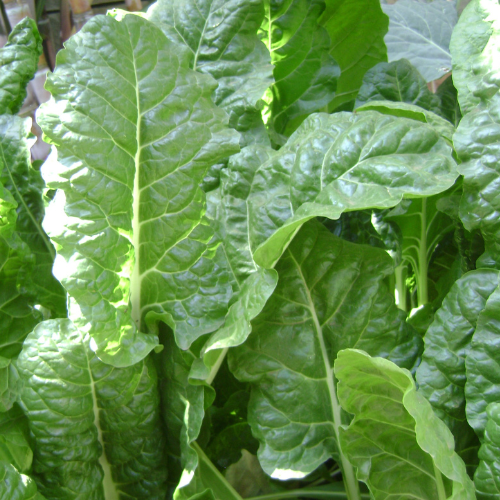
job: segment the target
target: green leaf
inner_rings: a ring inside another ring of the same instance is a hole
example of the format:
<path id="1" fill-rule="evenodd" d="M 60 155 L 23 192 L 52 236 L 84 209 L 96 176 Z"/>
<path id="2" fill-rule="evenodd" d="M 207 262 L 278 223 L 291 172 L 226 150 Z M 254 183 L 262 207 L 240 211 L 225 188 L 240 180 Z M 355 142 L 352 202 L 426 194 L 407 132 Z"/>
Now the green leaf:
<path id="1" fill-rule="evenodd" d="M 407 0 L 400 0 L 392 5 L 383 5 L 383 10 L 390 17 L 389 30 L 385 40 L 387 47 L 389 61 L 394 61 L 400 59 L 408 59 L 417 69 L 427 82 L 435 80 L 451 71 L 451 57 L 449 47 L 451 35 L 457 20 L 457 13 L 453 3 L 445 0 L 437 0 L 427 3 L 423 1 Z"/>
<path id="2" fill-rule="evenodd" d="M 28 439 L 29 433 L 27 420 L 20 408 L 16 405 L 8 412 L 4 413 L 0 413 L 0 462 L 6 462 L 12 464 L 20 473 L 28 473 L 31 469 L 33 454 Z"/>
<path id="3" fill-rule="evenodd" d="M 453 83 L 457 90 L 461 110 L 464 115 L 474 110 L 480 103 L 491 102 L 498 93 L 499 87 L 498 72 L 494 63 L 497 57 L 498 43 L 500 32 L 500 7 L 495 0 L 473 0 L 465 8 L 453 33 L 450 45 L 453 61 Z"/>
<path id="4" fill-rule="evenodd" d="M 333 363 L 339 350 L 348 347 L 359 347 L 394 360 L 403 366 L 412 367 L 419 349 L 419 340 L 405 321 L 405 314 L 396 308 L 392 294 L 385 285 L 384 278 L 393 272 L 392 260 L 385 251 L 367 246 L 352 244 L 337 238 L 318 222 L 312 221 L 302 227 L 276 266 L 279 277 L 277 288 L 262 312 L 253 322 L 253 332 L 245 343 L 229 352 L 230 368 L 239 380 L 251 382 L 253 386 L 249 409 L 249 420 L 254 434 L 261 443 L 259 459 L 265 471 L 273 477 L 282 479 L 304 477 L 331 456 L 340 462 L 346 475 L 349 487 L 353 489 L 353 472 L 338 448 L 338 430 L 343 421 L 335 392 Z"/>
<path id="5" fill-rule="evenodd" d="M 389 63 L 380 63 L 368 70 L 364 76 L 362 84 L 356 99 L 355 107 L 358 107 L 370 101 L 375 101 L 384 100 L 398 102 L 403 102 L 415 105 L 438 114 L 440 114 L 440 100 L 438 96 L 430 92 L 425 81 L 416 68 L 407 59 L 402 59 Z"/>
<path id="6" fill-rule="evenodd" d="M 66 48 L 59 53 L 57 68 L 46 84 L 54 98 L 43 107 L 39 121 L 48 140 L 57 146 L 59 164 L 44 167 L 44 175 L 49 187 L 60 189 L 48 211 L 45 225 L 58 251 L 55 273 L 77 304 L 70 316 L 91 334 L 98 356 L 106 362 L 118 366 L 128 366 L 145 357 L 158 343 L 156 336 L 145 333 L 156 329 L 154 323 L 161 318 L 174 330 L 178 344 L 186 348 L 199 336 L 217 329 L 223 321 L 232 292 L 222 255 L 209 222 L 205 217 L 205 195 L 199 186 L 208 168 L 238 150 L 238 133 L 227 128 L 227 115 L 212 103 L 211 96 L 217 85 L 212 77 L 192 71 L 185 53 L 167 38 L 157 26 L 140 16 L 125 14 L 121 17 L 96 16 L 66 43 Z"/>
<path id="7" fill-rule="evenodd" d="M 483 443 L 479 451 L 480 464 L 474 477 L 474 481 L 478 500 L 494 500 L 500 493 L 500 403 L 490 403 L 487 408 L 488 419 L 486 424 Z"/>
<path id="8" fill-rule="evenodd" d="M 486 409 L 489 403 L 495 403 L 500 402 L 500 356 L 498 345 L 500 334 L 500 291 L 497 277 L 496 286 L 487 299 L 477 321 L 476 327 L 465 362 L 467 377 L 465 388 L 466 412 L 468 421 L 482 441 L 487 420 Z"/>
<path id="9" fill-rule="evenodd" d="M 18 367 L 24 382 L 21 398 L 22 406 L 29 419 L 30 430 L 35 440 L 33 474 L 42 493 L 50 498 L 93 499 L 116 498 L 120 495 L 139 500 L 145 498 L 156 500 L 164 499 L 166 492 L 166 466 L 163 457 L 164 441 L 160 421 L 156 371 L 149 358 L 127 368 L 115 368 L 101 362 L 89 348 L 89 338 L 76 329 L 70 320 L 59 319 L 41 322 L 24 342 L 23 350 L 18 359 Z"/>
<path id="10" fill-rule="evenodd" d="M 200 446 L 196 444 L 194 445 L 198 458 L 198 466 L 194 475 L 188 486 L 182 487 L 177 489 L 174 494 L 174 500 L 200 500 L 209 499 L 242 500 L 240 495 L 234 489 L 225 479 L 204 453 Z"/>
<path id="11" fill-rule="evenodd" d="M 374 110 L 384 114 L 408 118 L 422 122 L 427 123 L 431 126 L 445 139 L 446 139 L 451 146 L 453 142 L 453 135 L 456 129 L 445 119 L 431 111 L 426 110 L 416 105 L 401 102 L 381 101 L 369 101 L 356 109 L 356 112 Z"/>
<path id="12" fill-rule="evenodd" d="M 363 351 L 349 349 L 339 352 L 335 367 L 335 375 L 338 379 L 338 397 L 343 409 L 355 415 L 349 427 L 343 427 L 340 432 L 340 444 L 351 462 L 357 467 L 358 477 L 367 484 L 375 500 L 389 498 L 402 499 L 411 498 L 431 500 L 462 499 L 475 500 L 474 486 L 466 472 L 465 465 L 453 450 L 453 437 L 444 423 L 437 418 L 427 400 L 417 392 L 412 376 L 409 372 L 384 359 L 371 357 Z"/>
<path id="13" fill-rule="evenodd" d="M 379 0 L 326 0 L 326 9 L 318 22 L 327 29 L 331 42 L 329 52 L 339 64 L 341 71 L 334 100 L 329 105 L 329 110 L 333 110 L 342 104 L 355 99 L 365 74 L 368 70 L 380 62 L 387 61 L 387 51 L 384 41 L 384 37 L 388 29 L 388 17 L 383 13 Z"/>
<path id="14" fill-rule="evenodd" d="M 424 339 L 425 347 L 421 363 L 417 370 L 416 376 L 420 392 L 429 400 L 440 418 L 445 419 L 465 420 L 465 402 L 464 389 L 466 381 L 466 368 L 465 364 L 471 348 L 471 341 L 476 330 L 479 318 L 489 297 L 500 285 L 500 275 L 498 271 L 483 269 L 469 272 L 456 282 L 444 300 L 442 306 L 437 312 L 433 323 L 428 330 Z"/>
<path id="15" fill-rule="evenodd" d="M 463 12 L 452 40 L 452 49 L 454 69 L 453 79 L 458 91 L 458 99 L 464 116 L 461 121 L 454 138 L 455 147 L 462 162 L 459 169 L 464 176 L 464 192 L 461 203 L 460 214 L 465 227 L 470 231 L 479 229 L 485 241 L 485 253 L 480 259 L 479 266 L 499 268 L 500 264 L 500 245 L 498 236 L 500 229 L 497 213 L 500 208 L 500 200 L 497 187 L 499 175 L 498 163 L 496 159 L 500 129 L 500 118 L 499 73 L 495 68 L 500 29 L 500 9 L 497 2 L 489 0 L 471 2 Z"/>
<path id="16" fill-rule="evenodd" d="M 26 96 L 26 87 L 29 81 L 33 78 L 38 66 L 38 62 L 39 58 L 42 53 L 42 39 L 39 34 L 34 20 L 26 17 L 17 24 L 10 34 L 7 42 L 4 47 L 0 50 L 0 115 L 7 114 L 15 114 L 19 111 Z"/>
<path id="17" fill-rule="evenodd" d="M 0 412 L 6 412 L 10 410 L 17 399 L 22 386 L 17 369 L 10 359 L 0 356 Z"/>
<path id="18" fill-rule="evenodd" d="M 403 197 L 423 197 L 439 193 L 452 185 L 456 178 L 455 163 L 451 156 L 451 149 L 432 127 L 420 122 L 366 111 L 362 113 L 315 114 L 309 117 L 284 146 L 259 168 L 255 176 L 249 198 L 250 240 L 255 262 L 264 267 L 272 267 L 302 224 L 313 217 L 319 216 L 337 219 L 343 212 L 371 208 L 387 208 L 397 205 Z"/>
<path id="19" fill-rule="evenodd" d="M 25 244 L 34 258 L 34 263 L 29 275 L 24 277 L 20 272 L 18 280 L 25 288 L 29 288 L 32 296 L 31 305 L 42 305 L 51 317 L 66 317 L 66 293 L 58 281 L 54 278 L 52 271 L 55 255 L 54 248 L 42 227 L 42 222 L 45 210 L 42 195 L 45 186 L 40 174 L 31 166 L 30 157 L 30 149 L 33 143 L 33 139 L 28 138 L 31 128 L 31 120 L 6 115 L 0 117 L 0 144 L 1 158 L 5 159 L 5 164 L 0 175 L 0 182 L 10 191 L 18 206 L 17 210 L 16 233 Z"/>
<path id="20" fill-rule="evenodd" d="M 274 66 L 274 76 L 275 82 L 265 96 L 269 107 L 264 110 L 268 126 L 275 133 L 274 140 L 279 143 L 283 143 L 283 136 L 289 136 L 304 119 L 308 115 L 319 110 L 332 101 L 340 72 L 338 65 L 328 52 L 330 48 L 330 39 L 326 30 L 318 24 L 318 20 L 325 7 L 324 0 L 289 0 L 277 2 L 269 0 L 265 0 L 265 17 L 260 34 L 271 54 L 271 61 Z"/>
<path id="21" fill-rule="evenodd" d="M 34 481 L 30 477 L 20 473 L 18 471 L 14 466 L 6 462 L 0 461 L 0 497 L 10 500 L 46 500 L 37 490 L 37 487 Z"/>
<path id="22" fill-rule="evenodd" d="M 257 32 L 263 20 L 264 12 L 262 0 L 233 0 L 229 1 L 215 0 L 191 1 L 179 0 L 159 0 L 148 12 L 148 18 L 159 26 L 168 38 L 188 54 L 191 68 L 214 77 L 219 84 L 214 94 L 214 102 L 229 114 L 229 125 L 240 132 L 246 132 L 260 126 L 264 132 L 260 111 L 257 107 L 258 102 L 273 81 L 269 52 L 257 36 Z M 251 141 L 251 134 L 244 134 L 245 141 Z"/>
<path id="23" fill-rule="evenodd" d="M 436 95 L 441 99 L 440 110 L 441 110 L 440 114 L 450 121 L 455 128 L 457 128 L 462 117 L 458 100 L 457 91 L 454 85 L 453 78 L 449 77 L 439 86 Z"/>

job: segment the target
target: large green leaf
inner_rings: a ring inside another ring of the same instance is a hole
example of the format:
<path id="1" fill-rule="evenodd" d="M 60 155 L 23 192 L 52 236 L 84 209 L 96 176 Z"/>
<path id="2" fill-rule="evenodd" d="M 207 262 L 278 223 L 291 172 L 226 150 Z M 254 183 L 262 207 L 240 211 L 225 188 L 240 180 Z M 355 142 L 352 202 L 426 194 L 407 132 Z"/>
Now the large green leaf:
<path id="1" fill-rule="evenodd" d="M 278 478 L 302 477 L 333 456 L 344 470 L 347 488 L 353 495 L 356 488 L 352 469 L 338 447 L 338 432 L 343 420 L 337 399 L 333 374 L 333 364 L 339 350 L 348 347 L 358 347 L 393 360 L 411 369 L 419 349 L 419 340 L 405 321 L 405 314 L 396 308 L 392 294 L 385 285 L 384 278 L 393 272 L 392 260 L 385 251 L 367 246 L 348 243 L 334 236 L 319 222 L 311 221 L 302 228 L 276 266 L 279 276 L 277 288 L 262 312 L 253 322 L 253 332 L 245 343 L 229 352 L 230 368 L 238 379 L 252 383 L 253 387 L 249 408 L 249 419 L 254 435 L 260 440 L 259 459 L 266 473 Z"/>
<path id="2" fill-rule="evenodd" d="M 331 39 L 331 44 L 329 52 L 339 64 L 341 73 L 337 86 L 335 98 L 329 105 L 329 109 L 333 110 L 342 104 L 355 99 L 365 74 L 369 69 L 379 63 L 387 60 L 387 51 L 384 41 L 384 37 L 388 29 L 388 18 L 382 11 L 379 0 L 326 0 L 326 9 L 318 22 L 326 28 Z"/>
<path id="3" fill-rule="evenodd" d="M 438 96 L 430 92 L 424 79 L 412 64 L 406 58 L 389 63 L 380 63 L 375 66 L 366 72 L 360 89 L 356 99 L 355 107 L 358 107 L 369 101 L 384 100 L 399 102 L 403 102 L 415 105 L 438 114 L 440 114 L 440 100 Z"/>
<path id="4" fill-rule="evenodd" d="M 45 498 L 38 492 L 36 484 L 31 477 L 20 473 L 14 466 L 6 462 L 0 461 L 0 497 L 10 500 L 45 500 Z"/>
<path id="5" fill-rule="evenodd" d="M 41 322 L 25 341 L 17 363 L 24 382 L 21 400 L 23 408 L 29 419 L 30 430 L 35 440 L 33 474 L 41 491 L 50 498 L 66 499 L 99 500 L 121 496 L 133 499 L 164 499 L 166 492 L 166 466 L 163 456 L 164 441 L 160 421 L 156 372 L 150 358 L 127 368 L 115 368 L 101 362 L 89 348 L 83 334 L 74 327 L 70 320 L 59 319 Z"/>
<path id="6" fill-rule="evenodd" d="M 30 472 L 33 458 L 33 453 L 29 441 L 29 433 L 27 420 L 20 408 L 16 405 L 9 411 L 5 413 L 0 413 L 0 462 L 6 462 L 12 464 L 19 472 L 24 473 Z"/>
<path id="7" fill-rule="evenodd" d="M 330 39 L 326 30 L 318 24 L 318 19 L 325 7 L 325 2 L 321 0 L 281 0 L 277 2 L 270 0 L 265 0 L 265 18 L 261 28 L 261 37 L 271 54 L 271 61 L 274 65 L 274 73 L 275 83 L 267 94 L 268 107 L 265 111 L 268 126 L 276 135 L 272 138 L 277 142 L 282 143 L 284 139 L 279 139 L 279 135 L 289 136 L 305 118 L 309 114 L 320 110 L 333 99 L 340 71 L 336 61 L 329 55 Z"/>
<path id="8" fill-rule="evenodd" d="M 210 101 L 216 83 L 212 78 L 189 69 L 189 57 L 164 35 L 157 26 L 140 16 L 119 14 L 116 18 L 98 15 L 67 43 L 65 50 L 59 53 L 57 68 L 46 84 L 54 97 L 42 110 L 39 120 L 48 140 L 57 146 L 59 164 L 46 167 L 44 174 L 49 186 L 60 189 L 46 217 L 45 225 L 58 250 L 55 273 L 78 305 L 71 317 L 90 332 L 98 357 L 116 366 L 127 366 L 141 359 L 159 343 L 155 336 L 146 334 L 146 322 L 161 319 L 173 327 L 178 344 L 186 349 L 197 337 L 216 329 L 223 321 L 232 291 L 221 253 L 208 220 L 204 218 L 205 194 L 199 187 L 207 168 L 238 150 L 238 134 L 226 127 L 227 115 Z"/>
<path id="9" fill-rule="evenodd" d="M 411 373 L 384 359 L 372 358 L 363 351 L 348 349 L 339 353 L 335 366 L 335 375 L 338 379 L 338 397 L 343 409 L 355 415 L 349 427 L 343 427 L 340 432 L 341 447 L 358 470 L 358 478 L 367 483 L 375 500 L 386 499 L 404 500 L 410 498 L 422 500 L 475 500 L 474 486 L 466 472 L 465 465 L 453 450 L 453 438 L 448 428 L 433 412 L 431 405 L 417 391 Z"/>
<path id="10" fill-rule="evenodd" d="M 307 119 L 285 145 L 260 167 L 255 175 L 248 201 L 250 239 L 255 261 L 264 267 L 272 267 L 302 224 L 313 217 L 320 216 L 337 219 L 343 212 L 371 208 L 387 208 L 397 205 L 403 197 L 423 197 L 439 193 L 452 185 L 457 176 L 450 148 L 432 126 L 416 121 L 367 111 L 362 113 L 314 114 Z"/>
<path id="11" fill-rule="evenodd" d="M 495 63 L 500 37 L 500 5 L 494 0 L 473 0 L 465 8 L 453 33 L 450 45 L 453 61 L 453 82 L 458 91 L 458 96 L 461 110 L 464 115 L 475 109 L 477 105 L 483 102 L 491 102 L 493 97 L 497 95 L 500 83 Z"/>
<path id="12" fill-rule="evenodd" d="M 400 0 L 392 5 L 383 5 L 383 10 L 390 18 L 389 30 L 385 40 L 387 47 L 389 61 L 401 59 L 408 59 L 418 70 L 426 81 L 430 82 L 439 78 L 451 71 L 451 57 L 449 47 L 451 35 L 457 20 L 457 13 L 453 3 L 445 0 L 436 0 L 429 2 L 414 0 Z"/>
<path id="13" fill-rule="evenodd" d="M 491 403 L 487 408 L 488 419 L 486 424 L 483 443 L 479 451 L 480 464 L 474 477 L 474 481 L 478 500 L 493 500 L 497 498 L 500 493 L 500 403 Z"/>
<path id="14" fill-rule="evenodd" d="M 169 39 L 176 43 L 180 50 L 187 50 L 191 68 L 214 77 L 219 84 L 214 95 L 215 103 L 228 112 L 230 126 L 241 132 L 246 132 L 260 126 L 263 132 L 262 119 L 257 104 L 273 80 L 269 52 L 257 36 L 257 32 L 261 25 L 264 15 L 263 0 L 233 0 L 229 1 L 217 0 L 158 0 L 148 12 L 148 18 L 157 24 Z M 243 134 L 246 142 L 251 142 L 252 134 Z"/>
<path id="15" fill-rule="evenodd" d="M 16 234 L 22 241 L 26 243 L 30 253 L 34 258 L 34 266 L 29 276 L 19 275 L 18 284 L 23 280 L 23 286 L 30 289 L 32 296 L 32 305 L 42 305 L 51 317 L 66 317 L 66 295 L 64 290 L 51 273 L 55 255 L 54 248 L 42 227 L 42 222 L 45 210 L 42 195 L 45 186 L 40 174 L 31 166 L 30 157 L 30 150 L 33 140 L 28 139 L 31 128 L 31 120 L 5 115 L 0 117 L 0 162 L 6 162 L 0 175 L 0 181 L 13 196 L 17 204 Z"/>
<path id="16" fill-rule="evenodd" d="M 465 362 L 467 377 L 465 388 L 466 410 L 467 420 L 482 440 L 487 420 L 486 409 L 489 403 L 500 403 L 500 353 L 498 347 L 500 336 L 500 296 L 499 281 L 486 301 L 477 321 L 476 327 Z"/>
<path id="17" fill-rule="evenodd" d="M 39 58 L 42 53 L 42 39 L 39 34 L 34 20 L 26 17 L 16 25 L 10 34 L 6 45 L 0 51 L 0 115 L 7 114 L 16 114 L 19 110 L 26 96 L 26 87 L 29 81 L 33 78 L 38 66 L 38 62 Z"/>
<path id="18" fill-rule="evenodd" d="M 458 91 L 458 99 L 464 116 L 461 121 L 454 138 L 455 147 L 462 162 L 459 169 L 464 176 L 464 193 L 462 199 L 460 215 L 467 230 L 480 229 L 485 241 L 485 254 L 481 257 L 479 265 L 500 268 L 500 225 L 498 214 L 500 207 L 500 199 L 498 187 L 500 173 L 497 159 L 498 139 L 500 132 L 500 75 L 496 65 L 496 61 L 500 39 L 500 7 L 495 0 L 475 0 L 468 5 L 461 17 L 453 36 L 451 45 L 454 70 L 453 79 Z"/>
<path id="19" fill-rule="evenodd" d="M 10 410 L 18 398 L 22 384 L 17 370 L 11 359 L 0 356 L 0 412 L 6 412 Z"/>
<path id="20" fill-rule="evenodd" d="M 452 123 L 454 127 L 458 127 L 460 121 L 462 117 L 457 95 L 457 90 L 454 85 L 453 78 L 449 76 L 439 87 L 436 93 L 439 98 L 440 98 L 441 102 L 440 106 L 441 112 L 440 114 L 446 118 Z"/>

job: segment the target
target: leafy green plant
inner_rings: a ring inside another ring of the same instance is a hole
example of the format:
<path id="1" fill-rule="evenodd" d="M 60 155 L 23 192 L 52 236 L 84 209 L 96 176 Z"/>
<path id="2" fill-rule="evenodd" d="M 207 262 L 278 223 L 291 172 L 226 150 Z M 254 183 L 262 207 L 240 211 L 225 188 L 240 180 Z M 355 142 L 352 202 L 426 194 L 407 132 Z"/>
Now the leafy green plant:
<path id="1" fill-rule="evenodd" d="M 134 499 L 221 500 L 298 498 L 463 500 L 494 499 L 498 494 L 498 439 L 500 392 L 498 345 L 497 97 L 498 79 L 495 64 L 500 8 L 495 0 L 473 0 L 458 20 L 449 49 L 445 38 L 439 40 L 453 61 L 453 75 L 436 94 L 429 90 L 414 57 L 387 63 L 384 37 L 389 22 L 377 0 L 351 1 L 159 1 L 145 14 L 116 11 L 92 19 L 67 42 L 46 85 L 52 96 L 36 117 L 53 151 L 41 169 L 50 197 L 41 229 L 43 183 L 29 164 L 26 121 L 8 114 L 24 127 L 14 143 L 5 127 L 0 142 L 15 151 L 2 162 L 1 241 L 10 241 L 2 284 L 2 340 L 15 339 L 0 351 L 0 493 L 10 499 Z M 66 312 L 63 289 L 25 285 L 28 274 L 50 267 L 55 253 L 53 273 L 68 295 Z M 413 3 L 420 16 L 439 16 L 431 25 L 456 24 L 448 5 Z M 18 172 L 31 191 L 9 181 L 3 172 Z M 351 26 L 357 44 L 341 38 Z M 24 211 L 33 206 L 29 226 Z M 426 67 L 436 66 L 432 53 Z"/>

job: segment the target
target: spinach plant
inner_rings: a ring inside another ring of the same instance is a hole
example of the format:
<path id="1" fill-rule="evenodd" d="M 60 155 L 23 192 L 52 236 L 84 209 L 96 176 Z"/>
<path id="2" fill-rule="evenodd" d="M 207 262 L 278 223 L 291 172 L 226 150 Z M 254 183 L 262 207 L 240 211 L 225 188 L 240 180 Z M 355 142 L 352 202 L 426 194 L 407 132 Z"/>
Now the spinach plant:
<path id="1" fill-rule="evenodd" d="M 53 151 L 41 169 L 46 188 L 28 161 L 27 123 L 6 110 L 6 119 L 20 123 L 17 142 L 10 138 L 15 127 L 2 128 L 0 231 L 3 243 L 1 296 L 0 493 L 8 499 L 263 499 L 296 498 L 468 500 L 497 498 L 500 490 L 500 386 L 498 340 L 498 72 L 494 63 L 498 47 L 500 8 L 495 0 L 473 0 L 458 20 L 448 52 L 453 62 L 453 76 L 434 94 L 409 58 L 388 63 L 384 39 L 389 23 L 378 1 L 160 0 L 143 14 L 114 11 L 95 17 L 67 42 L 46 85 L 52 96 L 36 116 Z M 15 64 L 28 69 L 23 50 L 36 61 L 39 37 L 28 20 L 14 31 L 28 34 L 26 40 L 13 37 Z M 447 15 L 451 5 L 417 8 L 416 12 Z M 17 82 L 6 63 L 0 69 L 6 82 Z M 34 72 L 26 70 L 18 95 Z M 344 39 L 344 33 L 356 33 L 356 44 Z"/>

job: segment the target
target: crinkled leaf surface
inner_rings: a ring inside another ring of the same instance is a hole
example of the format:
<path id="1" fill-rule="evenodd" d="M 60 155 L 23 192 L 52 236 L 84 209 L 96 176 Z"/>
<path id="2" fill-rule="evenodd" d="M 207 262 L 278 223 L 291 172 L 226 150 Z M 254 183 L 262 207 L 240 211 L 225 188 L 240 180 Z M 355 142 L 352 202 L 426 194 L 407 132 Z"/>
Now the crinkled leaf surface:
<path id="1" fill-rule="evenodd" d="M 371 357 L 363 351 L 348 349 L 339 353 L 335 366 L 335 375 L 338 379 L 338 397 L 343 409 L 355 415 L 353 421 L 340 431 L 340 444 L 351 462 L 358 467 L 358 478 L 367 483 L 375 500 L 384 499 L 459 500 L 475 500 L 474 485 L 466 473 L 465 465 L 453 450 L 453 438 L 448 428 L 434 413 L 428 401 L 417 392 L 411 373 L 384 359 Z"/>
<path id="2" fill-rule="evenodd" d="M 229 125 L 242 133 L 257 127 L 263 127 L 259 109 L 256 105 L 273 81 L 269 52 L 256 35 L 264 16 L 263 0 L 233 0 L 229 1 L 217 0 L 160 0 L 148 11 L 148 18 L 157 24 L 169 39 L 176 43 L 179 49 L 187 51 L 191 68 L 214 77 L 218 83 L 214 96 L 215 103 L 229 113 Z"/>
<path id="3" fill-rule="evenodd" d="M 14 466 L 6 462 L 0 461 L 0 496 L 9 500 L 45 500 L 45 498 L 38 492 L 36 484 L 31 477 L 20 473 Z"/>
<path id="4" fill-rule="evenodd" d="M 216 83 L 212 78 L 189 69 L 189 57 L 165 36 L 157 26 L 140 16 L 125 14 L 120 21 L 108 16 L 96 16 L 59 52 L 57 68 L 46 84 L 54 97 L 42 110 L 40 123 L 48 140 L 57 146 L 59 164 L 43 170 L 49 186 L 60 189 L 44 223 L 57 248 L 56 275 L 78 304 L 83 318 L 79 324 L 91 333 L 97 354 L 104 360 L 116 366 L 127 366 L 141 359 L 158 344 L 157 337 L 146 334 L 145 316 L 149 313 L 152 321 L 162 318 L 174 329 L 178 344 L 185 348 L 199 336 L 214 330 L 222 323 L 232 291 L 209 221 L 204 218 L 205 196 L 199 186 L 208 167 L 238 150 L 238 134 L 226 127 L 227 115 L 210 101 Z"/>
<path id="5" fill-rule="evenodd" d="M 500 403 L 490 403 L 487 408 L 487 413 L 488 417 L 485 429 L 483 443 L 479 451 L 479 457 L 481 461 L 474 477 L 474 481 L 478 500 L 494 500 L 500 493 Z"/>
<path id="6" fill-rule="evenodd" d="M 387 51 L 384 41 L 388 28 L 388 18 L 382 11 L 379 0 L 326 0 L 326 8 L 319 21 L 329 34 L 331 41 L 329 52 L 339 64 L 341 71 L 334 100 L 329 105 L 329 109 L 333 110 L 342 104 L 355 99 L 365 74 L 370 68 L 383 61 L 387 61 Z"/>
<path id="7" fill-rule="evenodd" d="M 38 66 L 38 62 L 39 58 L 42 53 L 42 39 L 39 34 L 34 20 L 26 17 L 17 24 L 10 34 L 7 43 L 0 51 L 0 115 L 7 114 L 16 114 L 19 110 L 26 96 L 26 87 L 29 81 L 33 78 Z"/>
<path id="8" fill-rule="evenodd" d="M 317 24 L 319 17 L 325 8 L 325 2 L 321 0 L 290 0 L 277 2 L 269 0 L 264 0 L 265 18 L 261 28 L 261 38 L 266 44 L 271 54 L 271 61 L 274 66 L 274 74 L 275 84 L 271 87 L 267 97 L 268 109 L 264 111 L 267 116 L 267 125 L 277 134 L 288 136 L 292 133 L 308 114 L 318 111 L 332 101 L 340 72 L 338 65 L 329 53 L 330 39 L 326 30 Z"/>
<path id="9" fill-rule="evenodd" d="M 302 228 L 276 266 L 279 277 L 278 285 L 262 312 L 253 322 L 253 333 L 244 344 L 229 351 L 230 368 L 238 379 L 252 383 L 253 387 L 249 408 L 249 419 L 254 435 L 260 440 L 259 460 L 266 472 L 277 478 L 301 477 L 309 473 L 330 457 L 340 461 L 343 467 L 352 470 L 338 452 L 338 428 L 343 422 L 337 398 L 333 373 L 333 363 L 339 350 L 348 347 L 357 347 L 394 360 L 403 366 L 411 367 L 418 352 L 419 341 L 405 321 L 403 312 L 396 308 L 392 294 L 384 283 L 384 277 L 393 272 L 392 260 L 384 250 L 346 242 L 334 236 L 318 222 L 312 220 Z"/>
<path id="10" fill-rule="evenodd" d="M 402 59 L 388 63 L 380 63 L 367 71 L 363 78 L 363 82 L 356 98 L 356 102 L 355 107 L 358 107 L 369 101 L 384 100 L 399 102 L 403 102 L 415 105 L 438 114 L 440 113 L 440 100 L 438 96 L 430 92 L 425 81 L 416 68 L 407 59 Z"/>
<path id="11" fill-rule="evenodd" d="M 362 113 L 315 114 L 308 117 L 285 145 L 259 168 L 254 178 L 248 201 L 250 240 L 255 261 L 264 267 L 272 267 L 302 224 L 316 215 L 336 219 L 344 212 L 369 208 L 385 208 L 395 206 L 404 197 L 421 197 L 439 193 L 452 185 L 457 177 L 455 163 L 451 156 L 451 148 L 430 125 L 416 121 L 367 111 Z"/>
<path id="12" fill-rule="evenodd" d="M 487 300 L 478 318 L 475 330 L 465 362 L 467 377 L 465 388 L 466 409 L 467 419 L 480 438 L 482 439 L 487 420 L 486 409 L 489 403 L 500 403 L 500 352 L 499 348 L 500 340 L 500 288 L 497 280 L 496 286 Z"/>
<path id="13" fill-rule="evenodd" d="M 123 496 L 133 499 L 164 499 L 166 492 L 166 465 L 163 456 L 164 441 L 160 421 L 156 371 L 149 358 L 126 368 L 116 368 L 102 363 L 88 347 L 89 339 L 76 329 L 69 319 L 60 319 L 41 322 L 25 341 L 17 363 L 25 385 L 21 397 L 22 406 L 29 419 L 30 430 L 35 440 L 33 474 L 42 493 L 51 498 L 91 500 L 101 500 Z"/>
<path id="14" fill-rule="evenodd" d="M 500 285 L 500 276 L 498 271 L 482 269 L 468 273 L 456 282 L 443 302 L 442 306 L 437 312 L 433 323 L 428 330 L 424 339 L 425 347 L 421 363 L 418 368 L 416 376 L 420 392 L 430 401 L 439 416 L 444 419 L 465 420 L 465 403 L 464 388 L 466 381 L 466 369 L 465 364 L 471 348 L 471 341 L 476 330 L 479 317 L 484 309 L 487 301 L 491 295 Z"/>
<path id="15" fill-rule="evenodd" d="M 480 229 L 485 241 L 485 254 L 481 257 L 479 265 L 499 268 L 500 264 L 499 221 L 500 205 L 499 186 L 500 180 L 497 154 L 500 129 L 500 74 L 496 63 L 500 38 L 500 7 L 495 0 L 477 0 L 470 3 L 464 11 L 454 33 L 451 46 L 454 68 L 453 79 L 458 91 L 458 99 L 464 116 L 461 121 L 454 138 L 455 147 L 462 162 L 459 169 L 464 176 L 464 194 L 462 198 L 460 215 L 467 230 Z"/>
<path id="16" fill-rule="evenodd" d="M 426 81 L 430 82 L 439 78 L 451 71 L 451 57 L 449 47 L 451 35 L 454 27 L 457 22 L 457 14 L 454 3 L 444 0 L 437 0 L 428 3 L 424 1 L 410 0 L 400 0 L 392 5 L 383 5 L 383 10 L 390 17 L 389 30 L 385 38 L 389 61 L 394 61 L 400 59 L 408 59 L 418 70 Z"/>
<path id="17" fill-rule="evenodd" d="M 0 162 L 4 161 L 3 171 L 0 172 L 0 181 L 13 196 L 17 204 L 16 234 L 26 245 L 34 259 L 34 264 L 29 276 L 19 273 L 17 285 L 29 290 L 32 296 L 31 305 L 42 305 L 51 317 L 66 317 L 66 294 L 60 283 L 53 277 L 52 268 L 55 256 L 54 248 L 42 227 L 42 222 L 45 210 L 42 195 L 45 186 L 40 174 L 31 166 L 30 155 L 30 150 L 33 140 L 28 139 L 31 127 L 31 120 L 5 115 L 0 117 Z"/>

